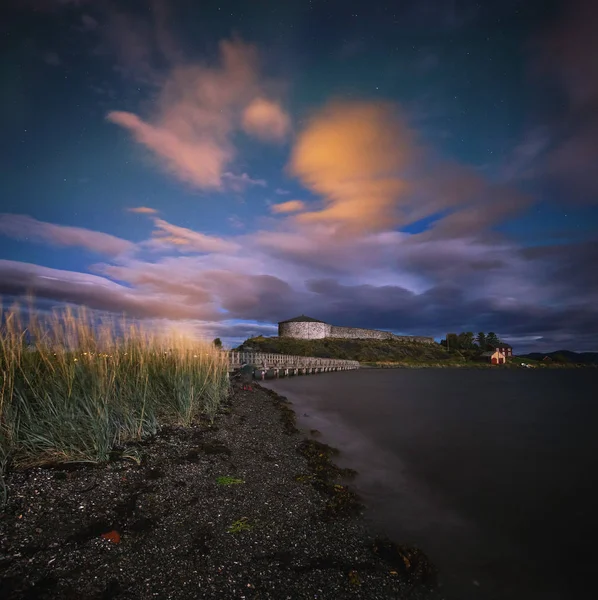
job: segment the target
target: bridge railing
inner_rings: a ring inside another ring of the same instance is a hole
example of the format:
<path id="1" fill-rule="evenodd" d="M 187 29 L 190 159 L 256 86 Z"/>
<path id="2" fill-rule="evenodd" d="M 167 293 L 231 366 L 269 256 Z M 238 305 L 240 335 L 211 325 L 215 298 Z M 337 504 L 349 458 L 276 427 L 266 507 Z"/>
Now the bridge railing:
<path id="1" fill-rule="evenodd" d="M 314 357 L 308 357 L 268 353 L 246 352 L 228 352 L 229 365 L 233 368 L 238 368 L 245 363 L 259 367 L 272 368 L 326 368 L 355 369 L 359 368 L 359 362 L 352 360 L 335 359 Z"/>

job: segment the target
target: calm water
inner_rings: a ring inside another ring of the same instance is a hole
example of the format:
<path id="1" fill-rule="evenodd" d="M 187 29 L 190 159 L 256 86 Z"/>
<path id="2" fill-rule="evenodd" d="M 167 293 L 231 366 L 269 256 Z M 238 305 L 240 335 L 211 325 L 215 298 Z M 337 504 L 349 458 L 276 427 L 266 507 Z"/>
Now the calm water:
<path id="1" fill-rule="evenodd" d="M 352 466 L 361 473 L 354 485 L 368 504 L 367 516 L 375 527 L 399 542 L 408 542 L 423 547 L 440 569 L 447 598 L 552 600 L 595 597 L 598 568 L 598 371 L 420 370 L 368 370 L 297 377 L 266 382 L 267 386 L 288 397 L 299 416 L 299 426 L 321 430 L 322 440 L 343 450 L 342 466 Z"/>

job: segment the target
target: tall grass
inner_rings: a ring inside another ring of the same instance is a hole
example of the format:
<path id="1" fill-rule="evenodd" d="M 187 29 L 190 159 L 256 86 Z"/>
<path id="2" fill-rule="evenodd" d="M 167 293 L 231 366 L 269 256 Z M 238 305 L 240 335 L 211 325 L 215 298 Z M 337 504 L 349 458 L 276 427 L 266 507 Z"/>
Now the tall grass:
<path id="1" fill-rule="evenodd" d="M 161 423 L 189 425 L 198 415 L 208 415 L 212 421 L 221 401 L 228 391 L 227 357 L 208 343 L 201 343 L 173 334 L 154 334 L 124 320 L 105 320 L 99 323 L 84 310 L 55 312 L 49 317 L 41 317 L 30 311 L 25 322 L 17 305 L 1 312 L 0 329 L 0 469 L 11 459 L 16 465 L 29 466 L 52 462 L 105 461 L 114 446 L 155 433 Z"/>

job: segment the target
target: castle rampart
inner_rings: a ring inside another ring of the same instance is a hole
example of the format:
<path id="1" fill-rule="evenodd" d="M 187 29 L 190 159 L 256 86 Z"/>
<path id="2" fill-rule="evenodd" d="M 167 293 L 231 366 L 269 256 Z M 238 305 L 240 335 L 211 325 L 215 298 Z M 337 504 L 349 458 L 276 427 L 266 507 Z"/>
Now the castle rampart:
<path id="1" fill-rule="evenodd" d="M 356 328 L 333 326 L 324 322 L 303 315 L 287 321 L 278 322 L 278 331 L 279 337 L 289 337 L 301 339 L 317 339 L 332 338 L 355 339 L 380 339 L 378 340 L 390 339 L 399 341 L 431 344 L 435 343 L 433 338 L 420 336 L 398 336 L 389 332 L 362 328 Z"/>

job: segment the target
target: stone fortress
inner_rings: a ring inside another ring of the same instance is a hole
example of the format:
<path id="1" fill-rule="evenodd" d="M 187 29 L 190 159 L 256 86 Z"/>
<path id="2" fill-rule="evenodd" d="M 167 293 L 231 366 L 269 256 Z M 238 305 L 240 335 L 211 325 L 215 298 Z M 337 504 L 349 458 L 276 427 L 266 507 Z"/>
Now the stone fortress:
<path id="1" fill-rule="evenodd" d="M 399 336 L 386 331 L 357 328 L 334 326 L 313 318 L 303 315 L 284 321 L 278 322 L 278 336 L 305 339 L 341 338 L 350 339 L 367 339 L 390 340 L 416 343 L 435 344 L 433 337 L 412 336 Z"/>

